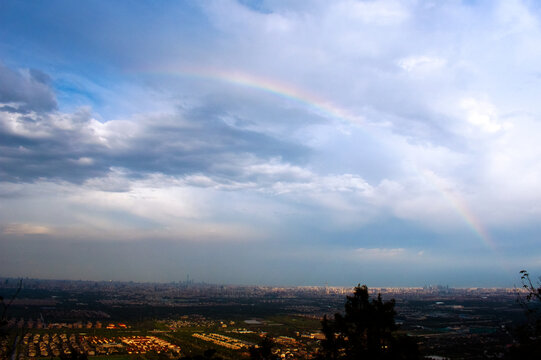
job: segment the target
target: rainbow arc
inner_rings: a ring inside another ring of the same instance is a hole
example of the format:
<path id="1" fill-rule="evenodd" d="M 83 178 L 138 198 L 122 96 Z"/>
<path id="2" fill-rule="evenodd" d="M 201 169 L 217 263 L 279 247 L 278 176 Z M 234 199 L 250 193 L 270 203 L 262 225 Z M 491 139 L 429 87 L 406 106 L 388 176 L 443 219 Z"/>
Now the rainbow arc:
<path id="1" fill-rule="evenodd" d="M 219 81 L 231 84 L 259 90 L 292 100 L 305 105 L 317 113 L 330 118 L 355 124 L 360 124 L 364 123 L 363 118 L 353 114 L 330 101 L 307 91 L 299 88 L 287 83 L 242 72 L 205 67 L 191 67 L 172 71 L 166 71 L 165 73 L 180 76 L 215 81 Z M 449 202 L 456 212 L 465 222 L 481 241 L 488 247 L 496 252 L 496 246 L 478 218 L 474 214 L 464 201 L 458 196 L 452 192 L 445 189 L 435 177 L 433 174 L 425 173 L 421 175 L 430 182 L 444 197 Z"/>

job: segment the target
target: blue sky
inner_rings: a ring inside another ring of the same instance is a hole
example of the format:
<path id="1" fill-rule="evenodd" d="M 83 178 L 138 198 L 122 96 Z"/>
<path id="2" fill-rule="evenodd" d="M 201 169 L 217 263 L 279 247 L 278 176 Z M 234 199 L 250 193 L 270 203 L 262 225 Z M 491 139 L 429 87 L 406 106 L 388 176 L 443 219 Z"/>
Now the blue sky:
<path id="1" fill-rule="evenodd" d="M 415 286 L 438 283 L 454 286 L 511 286 L 519 282 L 519 270 L 526 268 L 533 274 L 541 273 L 541 200 L 541 149 L 537 134 L 541 133 L 539 94 L 541 87 L 541 13 L 535 1 L 228 1 L 191 2 L 99 1 L 3 2 L 0 6 L 0 269 L 2 275 L 50 278 L 177 281 L 189 276 L 200 281 L 241 284 Z"/>

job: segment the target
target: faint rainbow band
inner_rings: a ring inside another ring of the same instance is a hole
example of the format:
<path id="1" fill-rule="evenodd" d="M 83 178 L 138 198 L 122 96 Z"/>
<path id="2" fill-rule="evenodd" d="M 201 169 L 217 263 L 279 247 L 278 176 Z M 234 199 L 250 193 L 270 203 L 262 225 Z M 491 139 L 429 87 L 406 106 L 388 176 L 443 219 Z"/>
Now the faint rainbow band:
<path id="1" fill-rule="evenodd" d="M 178 76 L 225 82 L 231 84 L 255 89 L 269 93 L 301 103 L 316 111 L 318 114 L 339 120 L 344 120 L 356 124 L 363 124 L 363 118 L 352 114 L 345 109 L 341 108 L 329 101 L 307 91 L 298 88 L 290 84 L 234 70 L 224 70 L 207 67 L 185 67 L 178 69 L 169 69 L 158 73 L 171 74 Z M 467 205 L 464 200 L 457 195 L 447 190 L 430 176 L 427 177 L 425 172 L 424 178 L 430 181 L 434 186 L 451 205 L 457 213 L 484 244 L 495 252 L 497 250 L 496 245 L 491 238 L 479 219 L 475 215 Z"/>
<path id="2" fill-rule="evenodd" d="M 338 120 L 345 120 L 352 123 L 361 124 L 363 121 L 362 117 L 357 116 L 327 100 L 305 90 L 303 90 L 287 83 L 233 70 L 223 70 L 207 67 L 183 67 L 183 68 L 172 70 L 161 70 L 158 74 L 164 74 L 184 77 L 226 82 L 227 83 L 255 89 L 289 99 L 307 106 L 319 114 L 328 117 Z"/>
<path id="3" fill-rule="evenodd" d="M 432 184 L 435 189 L 444 197 L 457 213 L 465 222 L 479 239 L 488 247 L 496 253 L 498 248 L 476 215 L 471 210 L 464 200 L 464 199 L 454 192 L 449 190 L 429 171 L 425 171 L 421 173 L 427 181 Z"/>

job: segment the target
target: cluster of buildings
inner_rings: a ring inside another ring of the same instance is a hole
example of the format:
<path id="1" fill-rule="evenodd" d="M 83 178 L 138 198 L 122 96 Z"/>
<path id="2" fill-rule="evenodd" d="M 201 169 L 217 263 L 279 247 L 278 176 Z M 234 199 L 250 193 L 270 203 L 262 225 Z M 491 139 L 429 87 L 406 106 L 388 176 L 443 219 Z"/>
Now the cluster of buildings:
<path id="1" fill-rule="evenodd" d="M 50 357 L 69 356 L 74 353 L 79 353 L 91 356 L 96 355 L 96 349 L 88 344 L 89 343 L 74 334 L 68 335 L 65 333 L 60 334 L 54 333 L 52 335 L 45 333 L 46 334 L 35 333 L 33 334 L 27 333 L 23 338 L 22 342 L 23 346 L 23 350 L 19 352 L 19 360 L 38 357 Z"/>
<path id="2" fill-rule="evenodd" d="M 284 336 L 278 336 L 273 338 L 275 345 L 274 354 L 282 359 L 310 359 L 313 353 L 308 345 L 307 347 L 307 342 L 314 342 L 323 338 L 323 334 L 319 332 L 296 332 L 296 337 Z M 222 334 L 214 333 L 194 333 L 192 336 L 219 346 L 234 350 L 243 350 L 254 344 L 249 342 L 230 337 Z M 230 333 L 241 334 L 241 336 L 245 334 L 258 334 L 261 338 L 268 334 L 263 331 L 259 331 L 249 330 L 245 328 L 238 328 L 227 331 Z"/>
<path id="3" fill-rule="evenodd" d="M 293 360 L 291 359 L 310 359 L 311 355 L 303 343 L 294 338 L 285 336 L 279 336 L 274 339 L 274 342 L 278 345 L 274 355 L 278 355 L 281 359 Z"/>
<path id="4" fill-rule="evenodd" d="M 123 343 L 126 344 L 126 350 L 128 354 L 144 354 L 148 352 L 152 351 L 159 354 L 163 352 L 167 352 L 169 351 L 175 354 L 175 355 L 179 355 L 181 351 L 180 347 L 177 346 L 157 337 L 153 336 L 134 336 L 130 337 L 122 337 L 120 338 Z"/>
<path id="5" fill-rule="evenodd" d="M 238 328 L 231 330 L 232 333 L 243 334 L 254 334 L 255 332 L 256 331 L 249 330 L 245 328 Z"/>
<path id="6" fill-rule="evenodd" d="M 26 320 L 22 318 L 18 320 L 15 318 L 10 318 L 7 323 L 7 328 L 30 329 L 96 329 L 100 329 L 104 326 L 100 321 L 92 322 L 89 321 L 85 322 L 81 321 L 69 322 L 53 322 L 47 323 L 39 319 L 35 320 L 31 319 Z"/>
<path id="7" fill-rule="evenodd" d="M 245 348 L 253 344 L 244 341 L 223 335 L 215 333 L 195 333 L 191 336 L 206 341 L 219 346 L 234 350 L 239 350 Z"/>
<path id="8" fill-rule="evenodd" d="M 117 337 L 90 336 L 84 335 L 83 339 L 96 349 L 97 354 L 107 354 L 120 353 L 124 348 L 121 339 Z"/>
<path id="9" fill-rule="evenodd" d="M 69 357 L 73 354 L 83 354 L 87 356 L 104 355 L 109 355 L 117 353 L 128 354 L 144 354 L 148 352 L 163 353 L 168 353 L 173 357 L 179 357 L 181 351 L 180 347 L 162 339 L 152 336 L 111 337 L 91 336 L 77 334 L 55 333 L 52 334 L 28 333 L 22 338 L 22 345 L 18 353 L 17 360 L 24 360 L 42 357 L 60 357 L 65 356 Z M 7 339 L 3 339 L 0 351 L 0 358 L 5 358 L 9 350 L 9 344 Z"/>
<path id="10" fill-rule="evenodd" d="M 2 359 L 7 358 L 11 349 L 12 344 L 10 339 L 7 337 L 0 338 L 0 358 Z"/>
<path id="11" fill-rule="evenodd" d="M 161 320 L 157 322 L 164 324 L 169 330 L 174 331 L 182 328 L 197 327 L 199 328 L 204 327 L 213 327 L 216 325 L 216 321 L 208 319 L 202 315 L 197 314 L 185 315 L 181 316 L 178 320 Z"/>

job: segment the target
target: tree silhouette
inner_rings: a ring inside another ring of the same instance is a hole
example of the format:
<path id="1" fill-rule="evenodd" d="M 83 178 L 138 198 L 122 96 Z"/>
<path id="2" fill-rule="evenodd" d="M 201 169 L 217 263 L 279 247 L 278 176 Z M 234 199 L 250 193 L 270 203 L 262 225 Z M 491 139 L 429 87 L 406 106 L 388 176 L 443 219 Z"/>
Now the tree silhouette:
<path id="1" fill-rule="evenodd" d="M 318 358 L 327 360 L 358 359 L 419 359 L 420 355 L 416 343 L 405 336 L 400 337 L 395 335 L 397 328 L 394 318 L 396 314 L 395 309 L 395 299 L 384 302 L 379 294 L 376 300 L 369 300 L 368 288 L 359 284 L 354 290 L 353 296 L 347 296 L 344 315 L 336 313 L 332 321 L 325 316 L 322 322 L 322 331 L 325 337 L 321 342 L 321 347 L 318 353 Z"/>
<path id="2" fill-rule="evenodd" d="M 275 347 L 275 343 L 273 339 L 269 336 L 265 336 L 258 344 L 257 346 L 252 346 L 249 348 L 250 358 L 252 360 L 275 360 L 279 358 L 271 352 L 274 347 Z"/>
<path id="3" fill-rule="evenodd" d="M 19 279 L 17 287 L 14 293 L 6 303 L 6 301 L 3 296 L 0 295 L 0 303 L 1 307 L 0 320 L 0 341 L 2 341 L 6 338 L 10 336 L 11 331 L 8 325 L 8 311 L 13 302 L 21 291 L 22 287 L 23 280 Z M 15 343 L 9 342 L 7 346 L 4 349 L 0 350 L 0 354 L 4 353 L 3 354 L 6 359 L 11 358 L 16 350 Z M 25 330 L 21 329 L 22 330 L 15 330 L 15 335 L 22 339 Z M 6 284 L 8 281 L 6 279 Z"/>
<path id="4" fill-rule="evenodd" d="M 11 297 L 9 301 L 5 302 L 4 297 L 0 295 L 1 314 L 0 315 L 0 334 L 2 334 L 6 330 L 7 322 L 8 310 L 11 305 L 15 299 L 18 295 L 22 288 L 22 279 L 20 279 L 18 283 L 18 285 L 15 292 Z M 6 282 L 7 284 L 7 279 Z"/>
<path id="5" fill-rule="evenodd" d="M 541 352 L 541 317 L 539 314 L 539 309 L 541 305 L 541 285 L 538 281 L 535 286 L 529 274 L 526 270 L 520 270 L 522 287 L 527 293 L 525 297 L 519 295 L 519 301 L 525 310 L 527 319 L 526 323 L 515 328 L 513 332 L 515 343 L 506 355 L 506 359 L 539 359 Z"/>

